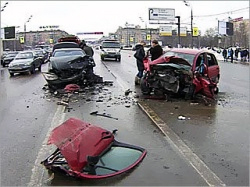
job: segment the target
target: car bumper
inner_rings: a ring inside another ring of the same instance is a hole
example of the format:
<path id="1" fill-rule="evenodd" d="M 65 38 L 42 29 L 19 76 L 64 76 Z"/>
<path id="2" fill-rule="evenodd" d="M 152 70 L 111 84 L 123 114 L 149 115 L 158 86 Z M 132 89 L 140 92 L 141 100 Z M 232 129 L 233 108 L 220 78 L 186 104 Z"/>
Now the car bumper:
<path id="1" fill-rule="evenodd" d="M 104 58 L 121 58 L 121 55 L 119 54 L 101 54 L 101 57 Z"/>
<path id="2" fill-rule="evenodd" d="M 9 69 L 8 69 L 10 73 L 18 73 L 29 72 L 31 70 L 31 66 L 26 66 L 24 67 L 9 67 Z"/>

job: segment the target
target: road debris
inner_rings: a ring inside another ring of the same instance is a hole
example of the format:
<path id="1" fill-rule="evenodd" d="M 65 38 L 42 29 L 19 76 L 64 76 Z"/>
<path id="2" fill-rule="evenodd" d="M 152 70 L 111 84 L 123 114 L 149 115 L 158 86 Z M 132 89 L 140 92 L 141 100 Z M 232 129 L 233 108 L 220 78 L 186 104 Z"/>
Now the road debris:
<path id="1" fill-rule="evenodd" d="M 118 118 L 112 117 L 111 114 L 101 113 L 103 114 L 98 113 L 98 111 L 93 111 L 95 112 L 91 112 L 90 115 L 94 115 L 99 116 L 110 118 L 117 120 L 118 120 Z"/>
<path id="2" fill-rule="evenodd" d="M 178 115 L 178 120 L 186 120 L 186 117 L 181 115 L 179 117 Z"/>

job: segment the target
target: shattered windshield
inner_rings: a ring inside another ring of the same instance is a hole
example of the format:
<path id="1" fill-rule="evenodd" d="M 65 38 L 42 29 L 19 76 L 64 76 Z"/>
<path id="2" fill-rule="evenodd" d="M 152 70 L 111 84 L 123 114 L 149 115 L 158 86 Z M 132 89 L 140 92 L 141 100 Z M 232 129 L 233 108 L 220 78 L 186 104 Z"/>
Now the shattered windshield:
<path id="1" fill-rule="evenodd" d="M 195 55 L 191 54 L 182 53 L 178 52 L 169 51 L 165 53 L 164 56 L 164 57 L 169 56 L 176 56 L 184 59 L 192 65 L 193 63 L 193 62 Z"/>

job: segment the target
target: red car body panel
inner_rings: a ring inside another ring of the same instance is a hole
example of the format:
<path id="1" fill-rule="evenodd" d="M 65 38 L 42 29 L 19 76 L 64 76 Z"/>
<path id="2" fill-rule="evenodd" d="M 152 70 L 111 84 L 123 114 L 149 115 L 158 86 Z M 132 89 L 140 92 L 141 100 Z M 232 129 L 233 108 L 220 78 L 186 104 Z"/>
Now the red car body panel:
<path id="1" fill-rule="evenodd" d="M 85 167 L 87 163 L 87 156 L 89 155 L 93 156 L 97 156 L 107 148 L 111 143 L 114 139 L 114 137 L 112 133 L 106 130 L 96 126 L 93 126 L 80 120 L 74 118 L 70 118 L 62 124 L 53 130 L 48 140 L 48 144 L 55 144 L 60 150 L 63 155 L 67 161 L 70 168 L 74 171 L 79 171 Z"/>

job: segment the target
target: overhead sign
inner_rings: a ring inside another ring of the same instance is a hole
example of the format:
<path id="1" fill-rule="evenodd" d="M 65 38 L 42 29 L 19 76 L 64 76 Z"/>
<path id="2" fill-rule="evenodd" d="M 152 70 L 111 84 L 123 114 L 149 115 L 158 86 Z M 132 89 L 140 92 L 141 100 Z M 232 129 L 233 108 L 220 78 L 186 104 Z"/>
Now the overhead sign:
<path id="1" fill-rule="evenodd" d="M 242 21 L 243 19 L 243 17 L 238 17 L 240 18 L 236 18 L 231 21 L 235 22 Z"/>
<path id="2" fill-rule="evenodd" d="M 233 36 L 234 33 L 233 28 L 233 23 L 229 22 L 226 22 L 226 29 L 227 27 L 226 34 L 229 36 Z"/>
<path id="3" fill-rule="evenodd" d="M 159 29 L 159 35 L 162 36 L 172 36 L 172 26 L 160 26 Z"/>
<path id="4" fill-rule="evenodd" d="M 149 8 L 149 20 L 158 20 L 171 21 L 175 21 L 175 9 L 161 8 Z"/>
<path id="5" fill-rule="evenodd" d="M 134 24 L 130 24 L 126 23 L 125 26 L 127 28 L 135 28 L 135 25 Z"/>
<path id="6" fill-rule="evenodd" d="M 199 32 L 198 27 L 193 27 L 193 36 L 199 36 Z"/>
<path id="7" fill-rule="evenodd" d="M 59 26 L 57 25 L 52 25 L 50 26 L 40 26 L 39 29 L 52 29 L 59 28 Z"/>
<path id="8" fill-rule="evenodd" d="M 86 35 L 99 34 L 103 34 L 103 32 L 79 32 L 81 33 L 76 33 L 76 35 Z"/>

